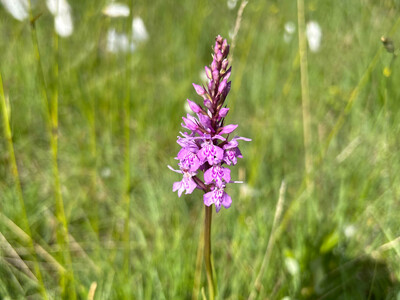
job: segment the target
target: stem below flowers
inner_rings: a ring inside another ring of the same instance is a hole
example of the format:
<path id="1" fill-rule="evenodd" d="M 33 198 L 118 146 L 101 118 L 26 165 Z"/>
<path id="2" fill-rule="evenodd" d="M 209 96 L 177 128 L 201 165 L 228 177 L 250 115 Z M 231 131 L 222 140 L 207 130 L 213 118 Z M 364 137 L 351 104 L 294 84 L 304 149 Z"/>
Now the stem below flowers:
<path id="1" fill-rule="evenodd" d="M 206 271 L 209 290 L 209 300 L 214 300 L 215 293 L 213 275 L 211 259 L 211 230 L 212 210 L 212 206 L 205 206 L 205 216 L 204 239 L 204 255 Z"/>

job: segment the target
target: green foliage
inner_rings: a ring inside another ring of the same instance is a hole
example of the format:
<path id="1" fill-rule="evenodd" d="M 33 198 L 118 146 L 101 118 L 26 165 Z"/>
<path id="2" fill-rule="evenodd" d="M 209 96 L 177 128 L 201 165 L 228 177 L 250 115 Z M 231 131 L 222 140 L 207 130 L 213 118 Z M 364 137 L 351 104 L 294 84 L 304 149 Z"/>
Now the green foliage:
<path id="1" fill-rule="evenodd" d="M 90 288 L 96 286 L 94 299 L 190 299 L 194 290 L 196 299 L 201 299 L 201 289 L 207 283 L 203 269 L 199 291 L 195 289 L 196 262 L 203 221 L 202 194 L 198 191 L 180 198 L 170 190 L 179 177 L 166 167 L 173 164 L 178 148 L 176 142 L 186 97 L 200 102 L 190 83 L 201 82 L 199 74 L 210 61 L 210 48 L 216 35 L 228 36 L 234 25 L 239 2 L 234 10 L 228 10 L 225 1 L 135 1 L 130 18 L 110 19 L 101 14 L 106 1 L 70 1 L 74 18 L 75 32 L 71 37 L 58 39 L 58 54 L 54 47 L 53 17 L 49 14 L 43 1 L 39 1 L 32 15 L 43 14 L 35 21 L 47 95 L 58 95 L 58 147 L 57 158 L 61 192 L 68 226 L 70 249 L 61 248 L 57 239 L 60 223 L 57 219 L 51 143 L 36 65 L 29 21 L 17 22 L 0 7 L 0 69 L 10 110 L 10 124 L 25 206 L 43 280 L 49 297 L 59 299 L 63 288 L 76 291 L 78 299 L 87 299 Z M 287 44 L 283 38 L 285 22 L 297 22 L 296 2 L 250 0 L 245 9 L 234 52 L 231 93 L 227 100 L 231 110 L 226 120 L 239 125 L 238 134 L 254 139 L 242 145 L 244 156 L 231 176 L 247 182 L 231 188 L 233 207 L 213 215 L 212 245 L 219 299 L 247 299 L 251 292 L 268 244 L 281 182 L 285 180 L 287 187 L 276 239 L 257 299 L 375 299 L 392 299 L 400 296 L 400 222 L 398 217 L 400 192 L 400 113 L 399 62 L 383 48 L 380 39 L 383 34 L 390 36 L 396 47 L 400 47 L 399 1 L 305 1 L 306 22 L 315 19 L 322 29 L 321 51 L 307 53 L 310 91 L 314 190 L 308 194 L 304 188 L 304 151 L 297 30 Z M 34 271 L 33 256 L 23 220 L 2 120 L 0 140 L 0 232 L 4 239 L 0 239 L 0 299 L 40 299 L 40 287 Z M 111 54 L 105 50 L 108 28 L 127 33 L 134 15 L 143 18 L 150 39 L 132 53 Z M 70 251 L 72 265 L 65 263 L 62 255 Z M 334 135 L 330 136 L 341 116 L 343 120 Z M 56 64 L 59 69 L 58 79 L 53 69 Z M 73 270 L 73 281 L 65 272 Z"/>

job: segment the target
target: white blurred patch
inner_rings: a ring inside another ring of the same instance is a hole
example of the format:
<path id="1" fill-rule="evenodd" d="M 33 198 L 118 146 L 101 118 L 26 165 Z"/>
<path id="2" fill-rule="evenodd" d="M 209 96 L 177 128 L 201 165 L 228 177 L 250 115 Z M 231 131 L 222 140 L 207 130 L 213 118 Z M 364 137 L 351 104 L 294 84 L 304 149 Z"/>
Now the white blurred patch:
<path id="1" fill-rule="evenodd" d="M 69 14 L 60 14 L 56 16 L 55 17 L 55 29 L 58 34 L 62 37 L 67 37 L 71 35 L 72 35 L 74 29 L 72 20 L 72 16 Z"/>
<path id="2" fill-rule="evenodd" d="M 104 15 L 114 18 L 119 17 L 128 17 L 130 13 L 130 10 L 128 6 L 124 4 L 118 3 L 111 3 L 104 7 L 102 11 Z"/>
<path id="3" fill-rule="evenodd" d="M 136 46 L 140 43 L 146 41 L 149 37 L 149 36 L 143 21 L 140 17 L 134 17 L 132 24 L 132 35 L 130 39 L 127 34 L 123 33 L 119 33 L 114 29 L 109 29 L 107 35 L 107 39 L 106 50 L 111 53 L 128 52 L 128 51 L 133 52 L 136 50 Z"/>
<path id="4" fill-rule="evenodd" d="M 294 22 L 290 21 L 288 22 L 286 22 L 284 26 L 285 30 L 285 32 L 290 33 L 288 34 L 293 34 L 295 32 L 296 28 L 296 26 Z"/>
<path id="5" fill-rule="evenodd" d="M 256 195 L 257 191 L 252 187 L 245 183 L 244 183 L 240 185 L 240 193 L 241 197 L 252 197 Z"/>
<path id="6" fill-rule="evenodd" d="M 194 115 L 194 113 L 191 109 L 188 102 L 186 101 L 185 100 L 184 108 L 185 112 L 189 114 Z"/>
<path id="7" fill-rule="evenodd" d="M 351 238 L 355 235 L 357 230 L 355 226 L 353 225 L 349 225 L 344 228 L 344 233 L 346 237 L 350 239 Z"/>
<path id="8" fill-rule="evenodd" d="M 0 1 L 8 12 L 16 19 L 20 21 L 21 21 L 25 20 L 28 16 L 28 1 L 26 0 L 0 0 Z"/>
<path id="9" fill-rule="evenodd" d="M 234 32 L 234 28 L 233 27 L 230 31 L 229 29 L 228 35 L 231 40 L 233 39 Z"/>
<path id="10" fill-rule="evenodd" d="M 231 10 L 235 8 L 237 4 L 237 0 L 227 0 L 227 7 Z"/>
<path id="11" fill-rule="evenodd" d="M 204 83 L 206 83 L 208 80 L 205 70 L 206 69 L 202 69 L 199 73 L 200 80 Z"/>
<path id="12" fill-rule="evenodd" d="M 148 33 L 144 24 L 143 20 L 139 17 L 135 17 L 134 19 L 133 17 L 132 28 L 132 37 L 135 42 L 141 42 L 145 41 L 149 38 Z"/>
<path id="13" fill-rule="evenodd" d="M 295 259 L 291 257 L 287 257 L 286 259 L 285 257 L 285 265 L 289 273 L 293 276 L 297 275 L 299 273 L 300 269 L 299 264 L 296 259 Z"/>
<path id="14" fill-rule="evenodd" d="M 295 23 L 290 21 L 288 22 L 286 22 L 284 26 L 284 31 L 285 29 L 284 35 L 283 37 L 285 42 L 288 43 L 292 40 L 293 34 L 295 33 L 296 27 Z"/>
<path id="15" fill-rule="evenodd" d="M 316 21 L 311 21 L 307 23 L 306 30 L 306 34 L 310 50 L 313 52 L 317 52 L 320 48 L 322 35 L 322 31 L 320 26 L 319 25 Z"/>
<path id="16" fill-rule="evenodd" d="M 101 177 L 105 178 L 109 178 L 111 175 L 111 169 L 107 167 L 106 167 L 102 169 L 100 174 L 101 176 Z"/>
<path id="17" fill-rule="evenodd" d="M 129 51 L 133 52 L 136 48 L 135 44 L 133 42 L 129 43 L 129 40 L 127 35 L 123 33 L 119 33 L 114 29 L 110 29 L 107 34 L 107 43 L 106 48 L 108 52 L 114 53 L 125 52 Z"/>
<path id="18" fill-rule="evenodd" d="M 73 24 L 72 17 L 71 8 L 66 0 L 47 0 L 46 3 L 49 10 L 55 19 L 55 29 L 58 35 L 62 37 L 67 37 L 72 35 L 74 29 Z"/>

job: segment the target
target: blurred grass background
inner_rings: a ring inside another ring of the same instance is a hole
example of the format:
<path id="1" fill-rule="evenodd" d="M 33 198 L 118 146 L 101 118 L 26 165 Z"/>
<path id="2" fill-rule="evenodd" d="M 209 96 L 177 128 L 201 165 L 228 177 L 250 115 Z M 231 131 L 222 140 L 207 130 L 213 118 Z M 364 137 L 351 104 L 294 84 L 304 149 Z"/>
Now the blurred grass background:
<path id="1" fill-rule="evenodd" d="M 204 272 L 197 283 L 198 246 L 203 224 L 202 193 L 198 191 L 180 198 L 171 191 L 173 182 L 180 179 L 165 166 L 177 164 L 174 158 L 179 148 L 176 143 L 186 98 L 200 102 L 190 83 L 200 83 L 203 67 L 211 62 L 211 46 L 217 33 L 229 39 L 240 3 L 228 10 L 226 1 L 155 1 L 126 2 L 132 8 L 129 18 L 110 19 L 101 13 L 107 1 L 71 1 L 75 32 L 68 38 L 56 38 L 52 16 L 40 0 L 34 5 L 33 16 L 43 13 L 35 23 L 47 95 L 54 113 L 54 99 L 58 96 L 58 130 L 49 130 L 29 21 L 18 22 L 0 7 L 0 66 L 22 192 L 35 249 L 41 248 L 37 257 L 48 297 L 71 299 L 75 289 L 77 299 L 87 299 L 90 288 L 95 289 L 94 299 L 201 299 L 201 289 L 206 283 Z M 304 153 L 296 3 L 288 1 L 266 1 L 250 0 L 245 9 L 234 52 L 232 87 L 227 103 L 231 110 L 226 121 L 240 125 L 236 133 L 254 140 L 241 146 L 244 157 L 232 171 L 232 176 L 247 183 L 229 187 L 234 205 L 213 217 L 212 245 L 219 299 L 247 299 L 253 289 L 268 244 L 282 180 L 286 183 L 281 219 L 272 233 L 276 236 L 256 299 L 400 299 L 399 183 L 400 159 L 400 87 L 398 83 L 398 63 L 382 46 L 380 37 L 388 35 L 399 45 L 399 0 L 305 1 L 305 18 L 319 23 L 323 34 L 320 51 L 308 53 L 310 103 L 314 189 L 309 193 L 304 187 Z M 26 233 L 6 135 L 1 121 L 0 150 L 0 299 L 42 299 L 34 267 L 34 257 Z M 111 27 L 120 32 L 129 32 L 133 16 L 142 17 L 150 37 L 132 52 L 114 54 L 106 51 L 107 32 Z M 57 237 L 58 227 L 51 141 L 52 137 L 59 137 L 57 158 L 61 191 L 69 234 L 69 247 L 62 247 Z M 297 29 L 288 43 L 283 39 L 286 22 L 294 22 Z M 64 257 L 69 251 L 71 264 Z M 339 130 L 330 136 L 337 123 Z"/>

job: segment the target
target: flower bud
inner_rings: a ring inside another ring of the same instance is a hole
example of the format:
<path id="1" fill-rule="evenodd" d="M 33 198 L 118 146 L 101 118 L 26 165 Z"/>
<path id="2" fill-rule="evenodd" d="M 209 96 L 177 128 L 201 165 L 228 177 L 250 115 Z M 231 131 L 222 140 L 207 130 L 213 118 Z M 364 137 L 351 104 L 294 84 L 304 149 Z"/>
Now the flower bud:
<path id="1" fill-rule="evenodd" d="M 192 117 L 188 114 L 187 116 L 188 118 L 182 117 L 183 120 L 185 124 L 188 129 L 194 131 L 198 129 L 198 125 L 193 121 L 189 118 Z M 183 124 L 182 125 L 183 127 Z"/>
<path id="2" fill-rule="evenodd" d="M 212 74 L 211 69 L 207 66 L 205 66 L 205 72 L 208 79 L 212 79 Z"/>
<path id="3" fill-rule="evenodd" d="M 221 82 L 220 83 L 218 88 L 218 92 L 221 94 L 223 92 L 227 85 L 227 80 L 225 79 Z"/>
<path id="4" fill-rule="evenodd" d="M 212 79 L 216 82 L 218 82 L 220 78 L 220 76 L 219 69 L 218 71 L 217 69 L 213 71 L 212 74 Z"/>
<path id="5" fill-rule="evenodd" d="M 231 67 L 221 76 L 225 79 L 228 80 L 231 74 Z"/>
<path id="6" fill-rule="evenodd" d="M 218 64 L 215 57 L 214 58 L 211 65 L 211 69 L 212 71 L 216 70 L 219 71 L 218 68 Z"/>
<path id="7" fill-rule="evenodd" d="M 206 98 L 203 103 L 205 107 L 207 107 L 211 112 L 212 110 L 212 103 L 210 99 Z"/>
<path id="8" fill-rule="evenodd" d="M 219 49 L 218 52 L 216 54 L 216 58 L 217 62 L 221 62 L 223 58 L 223 55 L 221 51 Z"/>
<path id="9" fill-rule="evenodd" d="M 239 125 L 232 124 L 230 125 L 229 125 L 222 127 L 220 132 L 218 133 L 221 134 L 228 134 L 234 131 L 238 126 Z"/>
<path id="10" fill-rule="evenodd" d="M 192 84 L 195 90 L 198 95 L 202 96 L 207 92 L 205 92 L 204 88 L 199 85 L 192 83 L 194 84 Z"/>
<path id="11" fill-rule="evenodd" d="M 188 99 L 187 99 L 190 109 L 195 113 L 200 113 L 202 111 L 201 107 L 194 102 Z"/>
<path id="12" fill-rule="evenodd" d="M 219 51 L 220 47 L 219 43 L 216 41 L 214 47 L 214 54 L 215 54 Z"/>
<path id="13" fill-rule="evenodd" d="M 229 108 L 224 107 L 226 108 L 221 108 L 219 112 L 219 117 L 222 118 L 226 117 L 227 113 L 228 115 L 229 109 Z"/>
<path id="14" fill-rule="evenodd" d="M 215 86 L 215 82 L 211 80 L 209 83 L 208 88 L 211 96 L 212 96 L 216 93 L 214 92 Z"/>
<path id="15" fill-rule="evenodd" d="M 225 98 L 229 92 L 231 88 L 231 81 L 229 81 L 226 86 L 226 87 L 222 93 L 223 97 Z"/>
<path id="16" fill-rule="evenodd" d="M 222 69 L 225 70 L 226 70 L 226 69 L 228 65 L 228 60 L 226 59 L 225 58 L 222 62 Z"/>

